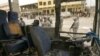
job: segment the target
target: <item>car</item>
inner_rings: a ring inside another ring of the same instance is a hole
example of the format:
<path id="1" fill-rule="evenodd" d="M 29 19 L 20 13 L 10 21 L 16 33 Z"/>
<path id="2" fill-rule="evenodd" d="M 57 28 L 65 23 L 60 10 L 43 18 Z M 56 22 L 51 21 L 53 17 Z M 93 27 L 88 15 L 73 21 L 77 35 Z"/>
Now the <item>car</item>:
<path id="1" fill-rule="evenodd" d="M 68 18 L 72 16 L 72 14 L 68 11 L 64 11 L 66 12 L 61 12 L 61 17 L 64 18 Z"/>

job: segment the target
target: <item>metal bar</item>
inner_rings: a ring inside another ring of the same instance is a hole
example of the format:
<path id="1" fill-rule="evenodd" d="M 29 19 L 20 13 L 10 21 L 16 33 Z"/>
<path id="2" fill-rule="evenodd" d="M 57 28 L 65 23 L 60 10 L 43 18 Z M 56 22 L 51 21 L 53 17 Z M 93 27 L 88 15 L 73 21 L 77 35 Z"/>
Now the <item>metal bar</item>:
<path id="1" fill-rule="evenodd" d="M 55 29 L 55 37 L 58 38 L 60 37 L 59 28 L 60 30 L 60 17 L 61 5 L 61 0 L 55 0 L 55 10 L 56 16 Z"/>
<path id="2" fill-rule="evenodd" d="M 12 11 L 12 5 L 11 0 L 8 0 L 9 4 L 9 10 Z"/>
<path id="3" fill-rule="evenodd" d="M 93 31 L 96 32 L 97 30 L 97 17 L 98 11 L 97 13 L 98 7 L 98 0 L 96 0 L 95 5 L 95 14 L 94 21 L 93 25 L 94 23 L 93 27 Z"/>
<path id="4" fill-rule="evenodd" d="M 63 33 L 74 34 L 86 35 L 86 33 L 78 33 L 70 32 L 60 31 L 60 33 Z"/>
<path id="5" fill-rule="evenodd" d="M 97 17 L 99 22 L 98 23 L 98 37 L 100 37 L 100 12 L 99 14 L 100 8 L 100 0 L 98 2 L 98 11 L 97 9 L 98 13 L 97 16 L 99 17 Z"/>
<path id="6" fill-rule="evenodd" d="M 96 39 L 93 39 L 92 46 L 93 48 L 92 49 L 93 53 L 97 56 L 100 56 L 100 43 L 98 43 Z"/>
<path id="7" fill-rule="evenodd" d="M 72 2 L 77 1 L 86 1 L 84 0 L 61 0 L 61 2 L 69 2 L 74 1 Z"/>

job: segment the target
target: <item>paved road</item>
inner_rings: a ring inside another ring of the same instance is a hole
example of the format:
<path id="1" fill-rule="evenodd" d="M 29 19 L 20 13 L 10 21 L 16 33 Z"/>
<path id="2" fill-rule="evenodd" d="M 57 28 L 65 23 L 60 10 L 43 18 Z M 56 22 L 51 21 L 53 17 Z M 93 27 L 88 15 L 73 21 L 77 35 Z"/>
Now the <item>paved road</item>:
<path id="1" fill-rule="evenodd" d="M 79 20 L 79 27 L 78 32 L 89 32 L 91 27 L 92 29 L 93 27 L 92 28 L 93 24 L 93 17 L 80 17 Z M 69 31 L 69 29 L 71 26 L 73 22 L 73 16 L 72 18 L 66 19 L 64 19 L 63 25 L 63 29 L 61 30 L 65 31 Z"/>
<path id="2" fill-rule="evenodd" d="M 93 18 L 95 17 L 80 17 L 79 20 L 79 27 L 78 32 L 84 32 L 82 33 L 86 32 L 89 32 L 91 27 L 92 29 L 93 27 L 92 28 L 93 24 Z M 73 22 L 74 17 L 69 17 L 71 18 L 64 18 L 63 21 L 62 31 L 71 31 L 69 29 Z M 35 19 L 24 19 L 25 23 L 28 25 L 32 24 L 34 20 Z M 53 28 L 55 25 L 55 17 L 51 17 L 52 21 L 53 21 L 52 26 Z"/>
<path id="3" fill-rule="evenodd" d="M 93 27 L 93 18 L 95 17 L 80 17 L 79 20 L 79 28 L 78 32 L 84 32 L 82 33 L 86 32 L 89 32 L 91 27 L 92 29 Z M 70 17 L 72 18 L 67 18 L 63 19 L 63 24 L 62 31 L 69 31 L 69 29 L 71 26 L 73 22 L 74 17 Z M 52 17 L 51 17 L 53 21 L 52 27 L 53 26 L 54 28 L 55 24 L 55 19 Z"/>

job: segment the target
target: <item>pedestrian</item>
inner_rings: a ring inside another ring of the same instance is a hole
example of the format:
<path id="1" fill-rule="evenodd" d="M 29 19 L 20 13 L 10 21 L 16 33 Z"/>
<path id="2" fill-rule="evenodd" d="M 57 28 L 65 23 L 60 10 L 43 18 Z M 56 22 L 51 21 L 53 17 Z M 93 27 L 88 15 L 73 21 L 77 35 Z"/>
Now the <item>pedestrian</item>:
<path id="1" fill-rule="evenodd" d="M 51 27 L 52 21 L 50 18 L 50 17 L 47 18 L 48 22 L 48 26 Z"/>
<path id="2" fill-rule="evenodd" d="M 20 26 L 25 26 L 25 21 L 24 23 L 23 17 L 22 19 L 21 17 L 19 22 Z"/>
<path id="3" fill-rule="evenodd" d="M 74 21 L 71 27 L 69 28 L 73 30 L 73 37 L 76 38 L 77 37 L 75 33 L 77 33 L 79 26 L 79 16 L 77 16 L 74 20 Z"/>
<path id="4" fill-rule="evenodd" d="M 48 24 L 46 24 L 47 20 L 46 17 L 43 17 L 42 27 L 44 27 Z"/>
<path id="5" fill-rule="evenodd" d="M 20 18 L 20 22 L 19 23 L 21 27 L 23 33 L 25 36 L 25 21 L 24 23 L 23 18 Z"/>
<path id="6" fill-rule="evenodd" d="M 43 20 L 40 16 L 39 18 L 39 21 L 42 22 L 43 22 Z"/>
<path id="7" fill-rule="evenodd" d="M 39 20 L 34 20 L 33 24 L 31 25 L 35 26 L 39 26 Z"/>

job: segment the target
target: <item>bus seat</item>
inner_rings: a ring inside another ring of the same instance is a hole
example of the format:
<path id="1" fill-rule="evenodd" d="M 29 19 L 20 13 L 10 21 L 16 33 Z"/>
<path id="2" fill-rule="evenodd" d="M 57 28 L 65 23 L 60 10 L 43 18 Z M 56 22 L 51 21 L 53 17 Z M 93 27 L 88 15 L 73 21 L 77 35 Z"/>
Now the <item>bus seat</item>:
<path id="1" fill-rule="evenodd" d="M 35 48 L 36 46 L 38 53 L 39 56 L 44 56 L 46 54 L 48 54 L 46 53 L 50 50 L 51 46 L 51 43 L 50 38 L 47 34 L 42 28 L 38 26 L 33 26 L 35 27 L 31 27 L 30 30 L 31 34 L 30 32 Z"/>
<path id="2" fill-rule="evenodd" d="M 16 12 L 13 12 L 9 11 L 8 14 L 8 23 L 6 24 L 4 28 L 5 28 L 5 31 L 7 35 L 8 36 L 12 37 L 13 36 L 15 38 L 21 36 L 23 36 L 23 34 L 20 26 L 18 20 L 17 22 L 18 16 Z"/>
<path id="3" fill-rule="evenodd" d="M 59 49 L 59 46 L 58 47 L 58 48 L 56 48 L 52 49 L 52 46 L 51 46 L 53 42 L 51 41 L 49 36 L 45 31 L 44 29 L 38 26 L 33 26 L 29 28 L 31 29 L 30 30 L 31 34 L 30 32 L 32 40 L 36 49 L 37 49 L 38 56 L 49 56 L 47 55 L 55 56 L 55 55 L 57 56 L 69 56 L 69 55 L 68 51 Z M 53 41 L 58 41 L 59 44 L 60 45 L 59 41 L 62 42 L 59 40 L 55 40 Z M 51 51 L 51 55 L 50 53 Z M 56 54 L 54 55 L 52 54 L 54 54 Z M 62 46 L 62 48 L 63 48 L 63 47 Z M 57 52 L 56 53 L 56 51 L 57 51 Z M 54 53 L 52 53 L 52 52 L 53 52 Z M 59 55 L 60 54 L 62 55 Z"/>
<path id="4" fill-rule="evenodd" d="M 10 25 L 13 23 L 10 24 L 9 22 L 7 26 L 9 27 L 7 28 L 8 27 L 5 28 L 6 32 L 8 35 L 7 36 L 11 38 L 9 39 L 15 39 L 17 40 L 11 43 L 6 45 L 7 50 L 9 53 L 13 53 L 14 54 L 20 52 L 22 52 L 28 48 L 28 41 L 27 37 L 22 36 L 21 29 L 20 31 L 20 26 L 15 23 L 16 24 Z M 8 31 L 9 31 L 9 32 L 8 33 Z M 17 35 L 18 35 L 18 36 L 17 37 Z"/>
<path id="5" fill-rule="evenodd" d="M 6 11 L 2 10 L 0 10 L 0 40 L 8 39 L 8 38 L 5 33 L 4 30 L 3 26 L 7 23 L 7 18 L 6 20 L 7 15 Z"/>
<path id="6" fill-rule="evenodd" d="M 14 53 L 12 54 L 25 51 L 28 47 L 27 40 L 25 37 L 22 38 L 13 43 L 8 44 L 7 43 L 6 48 L 9 53 Z"/>
<path id="7" fill-rule="evenodd" d="M 22 35 L 24 34 L 22 34 L 20 26 L 15 20 L 13 21 L 11 19 L 13 19 L 13 18 L 10 19 L 12 21 L 8 21 L 8 23 L 4 25 L 4 29 L 5 33 L 9 38 L 10 36 L 10 40 L 11 38 L 12 40 L 14 37 L 15 41 L 12 41 L 12 42 L 5 45 L 7 49 L 8 52 L 11 53 L 21 52 L 27 49 L 28 47 L 27 38 Z M 15 13 L 13 16 L 16 15 Z M 8 15 L 8 17 L 9 17 L 9 16 Z M 20 37 L 20 38 L 19 39 L 19 37 Z M 17 38 L 17 39 L 16 40 L 16 38 Z M 12 37 L 13 37 L 13 38 L 12 38 Z"/>

